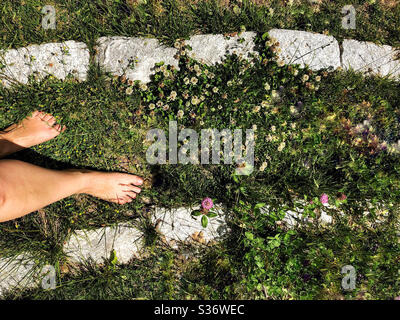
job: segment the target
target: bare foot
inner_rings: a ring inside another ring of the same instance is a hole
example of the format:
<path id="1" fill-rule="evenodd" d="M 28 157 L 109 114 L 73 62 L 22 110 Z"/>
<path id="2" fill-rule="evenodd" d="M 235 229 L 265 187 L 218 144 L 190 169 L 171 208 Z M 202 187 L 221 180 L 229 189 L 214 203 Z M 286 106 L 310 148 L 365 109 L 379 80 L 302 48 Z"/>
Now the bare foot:
<path id="1" fill-rule="evenodd" d="M 87 173 L 86 174 L 86 186 L 82 192 L 104 200 L 120 204 L 125 204 L 131 202 L 135 199 L 137 194 L 141 192 L 141 190 L 138 186 L 143 184 L 143 179 L 135 175 L 120 173 L 114 173 L 96 172 L 92 171 Z"/>
<path id="2" fill-rule="evenodd" d="M 26 118 L 19 123 L 15 124 L 4 130 L 4 133 L 0 134 L 0 139 L 7 140 L 12 147 L 9 148 L 8 153 L 12 153 L 34 146 L 52 139 L 59 135 L 61 132 L 65 131 L 66 127 L 61 127 L 61 125 L 57 124 L 55 118 L 51 115 L 36 110 L 32 115 Z"/>

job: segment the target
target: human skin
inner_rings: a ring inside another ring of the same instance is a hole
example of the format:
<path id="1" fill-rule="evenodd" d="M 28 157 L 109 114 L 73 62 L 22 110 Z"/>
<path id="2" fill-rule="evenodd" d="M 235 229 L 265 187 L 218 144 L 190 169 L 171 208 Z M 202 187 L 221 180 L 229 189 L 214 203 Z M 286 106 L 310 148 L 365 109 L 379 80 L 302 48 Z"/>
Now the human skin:
<path id="1" fill-rule="evenodd" d="M 66 170 L 60 171 L 47 169 L 17 160 L 3 159 L 0 162 L 0 222 L 12 220 L 36 211 L 64 198 L 77 194 L 87 194 L 108 201 L 120 204 L 125 204 L 133 201 L 141 190 L 138 186 L 143 183 L 143 179 L 135 175 L 120 173 L 111 173 L 83 170 Z M 19 151 L 47 141 L 53 139 L 67 129 L 56 124 L 56 120 L 53 116 L 36 110 L 32 115 L 4 130 L 0 135 L 0 158 Z"/>

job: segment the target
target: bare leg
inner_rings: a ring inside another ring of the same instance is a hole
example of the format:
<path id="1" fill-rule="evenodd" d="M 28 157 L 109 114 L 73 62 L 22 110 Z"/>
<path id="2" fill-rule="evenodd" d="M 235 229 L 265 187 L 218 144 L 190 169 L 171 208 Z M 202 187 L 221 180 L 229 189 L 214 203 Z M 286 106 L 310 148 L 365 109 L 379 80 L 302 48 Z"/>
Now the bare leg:
<path id="1" fill-rule="evenodd" d="M 14 160 L 0 160 L 0 222 L 14 219 L 35 211 L 57 201 L 74 194 L 84 193 L 109 201 L 121 204 L 131 202 L 141 190 L 136 185 L 142 185 L 142 179 L 134 175 L 118 173 L 63 171 L 50 170 L 20 161 Z"/>
<path id="2" fill-rule="evenodd" d="M 137 185 L 141 185 L 144 181 L 136 176 L 128 174 L 70 170 L 62 171 L 50 170 L 16 160 L 0 160 L 0 222 L 11 220 L 35 211 L 57 201 L 74 194 L 85 193 L 109 201 L 121 204 L 131 202 L 141 190 Z M 21 122 L 6 129 L 4 133 L 0 134 L 0 157 L 49 140 L 55 137 L 66 129 L 56 124 L 53 116 L 36 111 L 32 115 Z"/>

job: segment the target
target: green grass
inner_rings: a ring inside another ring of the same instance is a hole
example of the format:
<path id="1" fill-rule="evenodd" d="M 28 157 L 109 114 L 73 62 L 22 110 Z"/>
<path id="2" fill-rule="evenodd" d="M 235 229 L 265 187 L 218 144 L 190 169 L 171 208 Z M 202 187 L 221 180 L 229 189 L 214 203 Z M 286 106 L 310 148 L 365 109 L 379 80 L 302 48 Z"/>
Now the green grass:
<path id="1" fill-rule="evenodd" d="M 146 178 L 145 187 L 137 202 L 121 207 L 86 196 L 70 197 L 26 217 L 0 225 L 0 249 L 3 257 L 29 250 L 41 261 L 56 265 L 61 275 L 59 286 L 55 291 L 32 290 L 10 293 L 9 298 L 58 299 L 156 299 L 160 298 L 247 299 L 327 299 L 344 298 L 391 299 L 399 294 L 398 262 L 400 250 L 397 235 L 400 178 L 399 154 L 389 148 L 399 140 L 400 98 L 399 84 L 389 79 L 367 78 L 352 72 L 313 72 L 293 66 L 279 66 L 275 61 L 274 46 L 264 45 L 263 32 L 273 27 L 330 32 L 339 38 L 353 38 L 398 45 L 399 7 L 388 11 L 378 4 L 360 4 L 360 21 L 356 30 L 345 30 L 340 27 L 340 9 L 345 2 L 322 2 L 316 15 L 306 1 L 289 7 L 273 2 L 274 15 L 265 7 L 248 3 L 219 6 L 212 1 L 189 5 L 166 1 L 153 1 L 137 6 L 125 1 L 57 2 L 59 25 L 55 31 L 34 30 L 40 23 L 40 10 L 44 2 L 27 0 L 22 7 L 15 2 L 6 1 L 1 4 L 5 22 L 2 47 L 15 47 L 35 43 L 76 39 L 94 45 L 93 40 L 102 35 L 155 36 L 170 44 L 193 33 L 225 33 L 245 29 L 258 31 L 257 45 L 261 58 L 251 65 L 233 55 L 214 67 L 201 65 L 181 55 L 179 72 L 162 65 L 145 90 L 125 79 L 109 77 L 92 64 L 87 82 L 61 81 L 51 78 L 12 90 L 0 89 L 0 129 L 19 120 L 37 108 L 52 114 L 69 129 L 54 140 L 17 154 L 12 157 L 53 169 L 78 168 L 135 173 Z M 148 128 L 167 128 L 169 120 L 177 120 L 180 125 L 198 130 L 202 128 L 257 128 L 255 172 L 249 176 L 233 176 L 235 165 L 148 165 L 145 156 L 147 145 L 144 141 Z M 202 249 L 195 259 L 184 260 L 179 252 L 164 247 L 148 218 L 149 205 L 141 201 L 144 197 L 155 205 L 169 207 L 198 204 L 206 196 L 226 207 L 232 232 L 225 241 L 213 247 Z M 136 222 L 145 232 L 149 256 L 121 267 L 105 261 L 104 265 L 65 271 L 66 258 L 61 245 L 74 230 L 95 228 L 124 221 Z M 315 223 L 306 227 L 289 230 L 282 221 L 284 211 L 300 206 Z M 341 289 L 341 267 L 349 264 L 357 268 L 357 289 L 348 293 Z M 334 208 L 327 210 L 336 222 L 331 226 L 320 226 L 315 219 L 323 208 L 319 200 L 322 193 L 327 193 Z M 271 206 L 271 214 L 265 215 L 259 208 L 263 203 Z M 367 119 L 370 126 L 357 133 L 357 126 Z M 169 106 L 167 111 L 161 107 L 149 108 L 160 101 Z M 368 203 L 372 206 L 371 215 L 362 215 Z M 185 105 L 197 95 L 201 102 Z M 341 194 L 347 195 L 346 201 L 338 201 Z M 184 111 L 184 116 L 178 120 L 178 110 Z M 177 99 L 167 98 L 175 90 Z M 191 77 L 196 77 L 197 84 L 190 84 Z M 390 151 L 382 149 L 384 142 Z M 384 203 L 387 213 L 379 205 Z"/>
<path id="2" fill-rule="evenodd" d="M 320 32 L 326 31 L 340 40 L 344 38 L 352 38 L 399 46 L 399 31 L 400 5 L 392 7 L 382 4 L 389 1 L 353 1 L 357 14 L 357 27 L 353 30 L 342 29 L 341 22 L 343 15 L 341 11 L 342 7 L 349 4 L 346 0 L 334 1 L 317 1 L 321 4 L 311 5 L 308 0 L 294 1 L 291 6 L 288 1 L 263 1 L 264 5 L 256 5 L 248 1 L 226 1 L 219 4 L 215 1 L 149 0 L 137 6 L 133 0 L 98 0 L 90 1 L 68 0 L 58 1 L 32 0 L 19 0 L 17 1 L 2 1 L 0 30 L 1 47 L 5 48 L 25 46 L 34 43 L 71 40 L 82 41 L 92 46 L 97 37 L 111 35 L 140 36 L 156 37 L 170 44 L 177 38 L 184 38 L 195 33 L 222 33 L 238 31 L 242 25 L 248 30 L 254 30 L 263 33 L 272 28 L 282 28 Z M 57 30 L 44 30 L 41 26 L 43 15 L 40 10 L 46 5 L 53 5 L 56 10 Z"/>

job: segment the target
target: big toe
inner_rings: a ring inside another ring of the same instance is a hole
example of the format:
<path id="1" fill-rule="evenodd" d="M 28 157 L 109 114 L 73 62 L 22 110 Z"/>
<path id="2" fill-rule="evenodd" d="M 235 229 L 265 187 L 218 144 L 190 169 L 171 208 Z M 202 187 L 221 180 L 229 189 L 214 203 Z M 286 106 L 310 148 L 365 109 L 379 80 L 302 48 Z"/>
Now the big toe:
<path id="1" fill-rule="evenodd" d="M 140 185 L 144 184 L 143 183 L 143 179 L 140 177 L 134 175 L 130 175 L 128 179 L 127 184 Z"/>

